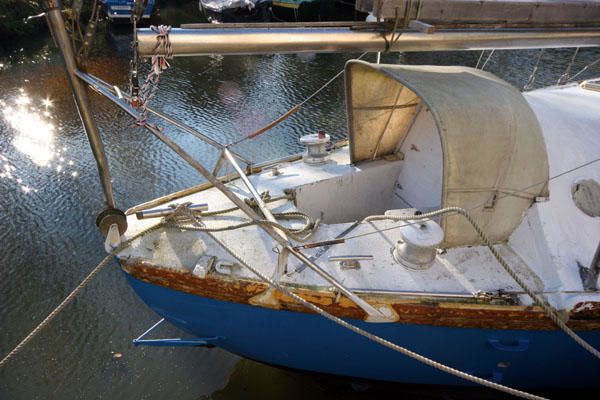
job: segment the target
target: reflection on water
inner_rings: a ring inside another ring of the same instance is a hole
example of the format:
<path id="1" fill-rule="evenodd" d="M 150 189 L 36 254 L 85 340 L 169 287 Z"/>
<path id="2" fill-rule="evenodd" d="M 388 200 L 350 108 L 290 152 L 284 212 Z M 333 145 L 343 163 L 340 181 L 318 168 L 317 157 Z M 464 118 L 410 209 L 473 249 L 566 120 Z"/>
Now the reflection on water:
<path id="1" fill-rule="evenodd" d="M 27 157 L 34 165 L 53 169 L 58 176 L 68 174 L 72 179 L 78 176 L 74 160 L 65 158 L 67 148 L 55 145 L 56 135 L 62 128 L 55 125 L 53 111 L 53 101 L 48 97 L 39 99 L 30 97 L 24 88 L 19 88 L 16 95 L 5 100 L 0 100 L 0 112 L 6 126 L 10 128 L 13 136 L 11 143 L 12 147 Z M 24 193 L 38 192 L 38 189 L 32 187 L 21 178 L 17 167 L 5 156 L 0 153 L 0 159 L 3 163 L 0 178 L 15 181 Z"/>
<path id="2" fill-rule="evenodd" d="M 15 148 L 26 155 L 36 164 L 40 166 L 47 166 L 53 158 L 55 154 L 54 143 L 54 139 L 56 127 L 51 121 L 53 118 L 48 110 L 51 105 L 51 101 L 47 99 L 42 100 L 41 105 L 46 109 L 42 111 L 31 104 L 31 98 L 22 90 L 21 94 L 14 100 L 14 105 L 6 104 L 4 101 L 0 102 L 3 117 L 9 125 L 15 132 L 15 136 L 12 143 Z"/>

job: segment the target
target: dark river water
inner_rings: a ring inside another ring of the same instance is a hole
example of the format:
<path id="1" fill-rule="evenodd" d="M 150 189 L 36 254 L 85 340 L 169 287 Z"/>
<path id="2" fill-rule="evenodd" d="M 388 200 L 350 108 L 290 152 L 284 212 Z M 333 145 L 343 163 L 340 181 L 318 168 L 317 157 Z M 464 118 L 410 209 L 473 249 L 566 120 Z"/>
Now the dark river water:
<path id="1" fill-rule="evenodd" d="M 93 223 L 103 204 L 95 163 L 72 100 L 58 53 L 48 35 L 4 45 L 0 53 L 0 354 L 5 355 L 47 315 L 104 256 L 103 239 Z M 448 399 L 464 396 L 462 390 L 418 388 L 386 384 L 366 386 L 341 379 L 296 373 L 245 360 L 219 349 L 133 347 L 130 341 L 159 319 L 131 291 L 116 264 L 104 270 L 71 306 L 0 371 L 0 399 L 128 399 L 347 398 L 395 397 Z M 258 129 L 304 99 L 343 68 L 344 62 L 357 54 L 312 55 L 218 56 L 172 60 L 172 68 L 163 74 L 154 106 L 224 143 Z M 95 96 L 91 99 L 109 158 L 116 201 L 121 209 L 202 182 L 201 177 L 166 147 L 105 100 Z M 241 146 L 238 150 L 256 162 L 300 151 L 298 137 L 322 129 L 337 139 L 345 138 L 346 128 L 342 82 L 340 78 L 306 105 L 302 110 L 268 133 Z M 128 30 L 100 28 L 89 71 L 112 83 L 125 85 L 130 54 Z M 520 87 L 525 86 L 540 51 L 497 52 L 490 59 L 485 68 Z M 480 53 L 384 54 L 383 62 L 476 65 Z M 552 50 L 542 55 L 535 86 L 555 84 L 571 58 L 573 50 Z M 168 126 L 165 131 L 199 160 L 212 167 L 217 154 L 212 148 Z M 599 56 L 598 51 L 581 49 L 572 71 L 576 71 Z M 183 333 L 167 325 L 157 335 L 176 338 Z M 477 391 L 468 398 L 498 397 L 487 391 Z M 580 78 L 600 75 L 593 67 Z"/>

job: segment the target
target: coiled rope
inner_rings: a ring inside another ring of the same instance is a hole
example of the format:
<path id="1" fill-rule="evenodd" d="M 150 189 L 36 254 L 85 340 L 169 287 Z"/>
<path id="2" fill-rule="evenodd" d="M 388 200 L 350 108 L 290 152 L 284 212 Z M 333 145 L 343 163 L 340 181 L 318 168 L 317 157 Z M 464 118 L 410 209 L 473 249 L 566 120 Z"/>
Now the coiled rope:
<path id="1" fill-rule="evenodd" d="M 173 206 L 175 212 L 173 212 L 175 224 L 167 224 L 166 227 L 173 227 L 178 229 L 191 230 L 203 232 L 218 232 L 235 230 L 246 227 L 255 225 L 268 226 L 278 229 L 298 242 L 304 242 L 309 238 L 319 225 L 319 220 L 314 220 L 304 213 L 298 212 L 272 213 L 273 217 L 278 220 L 304 220 L 304 225 L 300 228 L 289 228 L 284 226 L 279 223 L 263 219 L 254 220 L 250 220 L 237 224 L 220 227 L 208 227 L 204 225 L 200 226 L 194 224 L 190 226 L 188 218 L 184 219 L 178 218 L 182 215 L 179 209 L 188 209 L 189 203 L 184 203 L 179 205 Z M 230 209 L 219 211 L 218 214 L 229 213 L 239 208 L 235 207 Z M 197 211 L 198 215 L 204 216 L 207 214 Z M 211 215 L 217 215 L 214 211 Z"/>

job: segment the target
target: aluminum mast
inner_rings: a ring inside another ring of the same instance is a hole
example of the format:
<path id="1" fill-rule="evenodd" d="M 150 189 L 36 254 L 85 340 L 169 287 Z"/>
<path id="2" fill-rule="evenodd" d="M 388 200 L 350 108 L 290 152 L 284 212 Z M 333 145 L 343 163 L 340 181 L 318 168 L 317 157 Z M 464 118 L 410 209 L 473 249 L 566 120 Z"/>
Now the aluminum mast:
<path id="1" fill-rule="evenodd" d="M 377 23 L 369 24 L 361 23 L 359 29 L 349 26 L 327 26 L 319 27 L 317 23 L 307 27 L 272 27 L 259 25 L 227 27 L 227 24 L 209 27 L 197 25 L 193 28 L 173 28 L 169 36 L 174 56 L 183 56 L 218 54 L 250 54 L 311 52 L 316 53 L 343 52 L 363 52 L 400 51 L 404 52 L 433 51 L 499 49 L 516 49 L 578 47 L 593 47 L 600 46 L 600 29 L 584 29 L 580 28 L 560 29 L 449 29 L 428 33 L 406 31 L 395 33 L 381 30 L 381 25 Z M 156 34 L 149 29 L 138 29 L 138 47 L 140 56 L 150 56 L 154 54 L 156 43 Z M 367 29 L 370 24 L 374 29 Z"/>

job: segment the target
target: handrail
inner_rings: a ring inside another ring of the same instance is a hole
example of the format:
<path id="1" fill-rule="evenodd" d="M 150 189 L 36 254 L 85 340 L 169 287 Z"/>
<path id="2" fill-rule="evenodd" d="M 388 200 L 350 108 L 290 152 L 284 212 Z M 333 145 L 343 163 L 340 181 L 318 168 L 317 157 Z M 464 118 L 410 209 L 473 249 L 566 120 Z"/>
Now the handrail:
<path id="1" fill-rule="evenodd" d="M 139 211 L 158 206 L 172 201 L 207 189 L 213 186 L 210 182 L 204 182 L 204 183 L 174 192 L 168 194 L 151 200 L 134 206 L 125 211 L 125 215 L 131 215 Z M 302 154 L 294 154 L 283 157 L 251 165 L 249 174 L 259 172 L 270 167 L 281 163 L 297 161 L 302 158 Z M 226 174 L 218 178 L 223 182 L 227 182 L 239 178 L 237 173 Z M 212 174 L 216 176 L 215 170 Z"/>
<path id="2" fill-rule="evenodd" d="M 258 191 L 250 181 L 247 176 L 232 155 L 229 149 L 224 149 L 223 152 L 224 157 L 229 161 L 238 174 L 240 178 L 249 191 L 256 202 L 259 208 L 267 220 L 273 222 L 277 222 L 273 215 L 264 202 Z M 284 232 L 279 229 L 275 230 L 287 241 L 289 241 L 287 237 Z"/>

